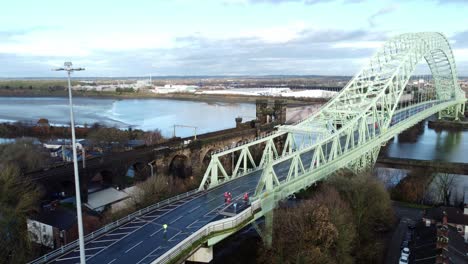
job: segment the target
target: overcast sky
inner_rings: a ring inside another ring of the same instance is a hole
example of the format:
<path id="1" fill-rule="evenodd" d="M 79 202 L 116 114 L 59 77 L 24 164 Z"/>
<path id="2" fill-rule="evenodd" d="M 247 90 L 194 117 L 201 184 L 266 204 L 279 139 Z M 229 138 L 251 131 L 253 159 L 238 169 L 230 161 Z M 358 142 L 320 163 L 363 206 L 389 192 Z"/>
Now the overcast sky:
<path id="1" fill-rule="evenodd" d="M 87 71 L 76 76 L 101 76 L 194 75 L 250 75 L 293 74 L 354 75 L 388 37 L 407 32 L 432 31 L 443 32 L 450 40 L 455 54 L 459 75 L 468 76 L 468 0 L 252 0 L 82 0 L 76 1 L 54 0 L 14 0 L 2 2 L 0 21 L 0 77 L 46 77 L 64 75 L 50 71 L 51 67 L 59 66 L 70 59 L 77 66 L 86 67 Z"/>

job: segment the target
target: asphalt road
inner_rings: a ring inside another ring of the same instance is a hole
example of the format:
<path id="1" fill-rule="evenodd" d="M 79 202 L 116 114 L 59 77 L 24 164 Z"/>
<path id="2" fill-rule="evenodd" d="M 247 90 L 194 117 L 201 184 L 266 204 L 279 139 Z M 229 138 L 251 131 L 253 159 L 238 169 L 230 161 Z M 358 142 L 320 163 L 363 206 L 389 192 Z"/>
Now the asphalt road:
<path id="1" fill-rule="evenodd" d="M 258 170 L 248 175 L 231 181 L 207 191 L 198 193 L 169 205 L 150 212 L 85 244 L 87 263 L 111 264 L 128 263 L 150 263 L 171 248 L 208 223 L 223 218 L 218 212 L 225 207 L 223 192 L 232 192 L 234 202 L 242 203 L 242 196 L 247 191 L 251 197 L 254 192 L 263 170 Z M 63 255 L 50 263 L 79 263 L 79 248 L 75 250 Z M 431 106 L 431 104 L 395 114 L 392 120 L 392 124 L 396 124 L 413 113 L 421 111 Z M 274 169 L 280 181 L 286 178 L 291 160 L 275 165 Z M 310 166 L 314 150 L 303 154 L 301 158 L 306 169 Z M 326 158 L 331 147 L 331 143 L 324 148 Z M 163 231 L 162 224 L 168 224 L 167 232 Z M 236 211 L 241 213 L 243 207 Z"/>

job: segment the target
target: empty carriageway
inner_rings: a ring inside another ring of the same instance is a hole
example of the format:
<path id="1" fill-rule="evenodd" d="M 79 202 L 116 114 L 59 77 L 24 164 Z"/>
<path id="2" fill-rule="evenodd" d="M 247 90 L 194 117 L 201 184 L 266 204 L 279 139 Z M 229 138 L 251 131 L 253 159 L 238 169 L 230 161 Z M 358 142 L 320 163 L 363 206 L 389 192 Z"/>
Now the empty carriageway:
<path id="1" fill-rule="evenodd" d="M 263 216 L 268 217 L 279 201 L 325 178 L 337 170 L 346 167 L 358 171 L 373 166 L 381 146 L 392 137 L 434 114 L 455 119 L 465 111 L 465 95 L 458 85 L 454 58 L 446 38 L 438 33 L 416 33 L 400 35 L 391 39 L 372 57 L 367 65 L 332 99 L 315 114 L 293 125 L 282 126 L 274 133 L 240 145 L 214 152 L 199 189 L 135 214 L 118 224 L 111 225 L 108 229 L 88 238 L 85 246 L 87 263 L 171 263 L 185 260 L 200 247 L 208 248 L 244 226 Z M 78 247 L 74 247 L 44 256 L 35 262 L 74 263 L 79 261 Z M 432 74 L 432 80 L 423 87 L 415 87 L 408 84 L 418 62 L 427 64 Z M 240 209 L 230 218 L 220 214 L 225 207 L 223 192 L 231 192 Z M 221 161 L 234 155 L 238 158 L 232 168 L 225 168 Z M 251 196 L 249 204 L 243 204 L 241 197 L 246 191 Z M 262 153 L 260 161 L 254 160 L 252 153 L 260 149 Z M 167 233 L 161 228 L 164 223 L 169 225 Z M 277 143 L 280 138 L 284 143 L 279 148 Z"/>

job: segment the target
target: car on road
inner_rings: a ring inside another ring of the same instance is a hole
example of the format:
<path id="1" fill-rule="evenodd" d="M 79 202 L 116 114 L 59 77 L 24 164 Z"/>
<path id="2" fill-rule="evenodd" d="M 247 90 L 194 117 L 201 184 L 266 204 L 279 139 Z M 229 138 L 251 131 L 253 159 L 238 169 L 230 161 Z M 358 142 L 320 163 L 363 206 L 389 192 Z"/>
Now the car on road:
<path id="1" fill-rule="evenodd" d="M 400 247 L 401 251 L 403 248 L 408 248 L 409 244 L 410 243 L 406 240 L 404 240 L 401 245 Z"/>
<path id="2" fill-rule="evenodd" d="M 409 262 L 408 257 L 409 256 L 404 256 L 402 255 L 399 260 L 399 264 L 407 264 Z"/>
<path id="3" fill-rule="evenodd" d="M 401 252 L 401 256 L 404 256 L 409 257 L 410 251 L 408 247 L 404 247 L 406 248 L 403 248 Z"/>

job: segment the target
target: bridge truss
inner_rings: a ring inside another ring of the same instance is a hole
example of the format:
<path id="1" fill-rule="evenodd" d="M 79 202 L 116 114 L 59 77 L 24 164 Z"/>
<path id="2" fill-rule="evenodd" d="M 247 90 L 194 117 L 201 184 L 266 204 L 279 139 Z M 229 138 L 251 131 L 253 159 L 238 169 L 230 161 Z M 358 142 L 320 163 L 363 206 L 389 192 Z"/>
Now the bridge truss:
<path id="1" fill-rule="evenodd" d="M 458 120 L 465 110 L 465 94 L 459 87 L 455 62 L 451 48 L 447 40 L 441 33 L 421 33 L 403 34 L 391 39 L 372 57 L 367 65 L 332 99 L 313 115 L 292 125 L 279 126 L 276 132 L 261 137 L 255 140 L 213 153 L 209 165 L 199 188 L 201 190 L 212 188 L 222 183 L 242 176 L 257 170 L 263 170 L 255 192 L 255 198 L 273 197 L 275 201 L 282 199 L 300 190 L 329 175 L 340 168 L 347 167 L 357 171 L 370 167 L 375 163 L 381 146 L 392 137 L 435 113 L 439 113 L 439 118 L 448 117 Z M 419 62 L 426 62 L 432 74 L 432 81 L 416 88 L 408 83 Z M 226 156 L 234 155 L 238 156 L 237 162 L 228 170 L 221 160 Z M 263 149 L 260 160 L 256 162 L 252 154 L 254 149 Z M 279 148 L 276 143 L 280 138 L 285 143 Z M 267 211 L 273 206 L 268 206 Z"/>

